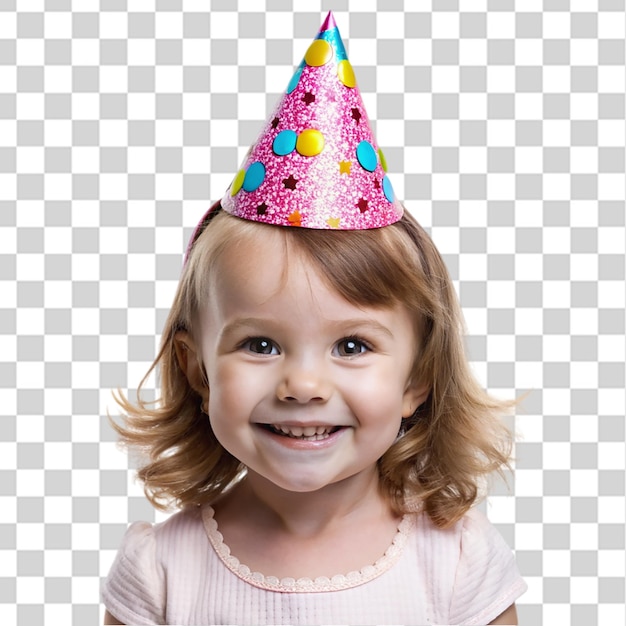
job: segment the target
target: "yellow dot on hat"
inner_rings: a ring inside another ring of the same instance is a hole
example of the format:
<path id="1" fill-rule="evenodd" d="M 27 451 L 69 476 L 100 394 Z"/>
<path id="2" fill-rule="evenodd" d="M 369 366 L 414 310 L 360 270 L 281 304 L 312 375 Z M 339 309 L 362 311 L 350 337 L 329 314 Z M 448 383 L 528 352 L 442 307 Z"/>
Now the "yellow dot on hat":
<path id="1" fill-rule="evenodd" d="M 337 71 L 339 79 L 344 85 L 350 88 L 354 88 L 356 85 L 356 79 L 354 71 L 349 60 L 346 59 L 341 61 L 338 65 Z"/>
<path id="2" fill-rule="evenodd" d="M 306 53 L 304 58 L 307 65 L 314 67 L 322 66 L 328 63 L 333 58 L 333 50 L 331 45 L 326 41 L 322 39 L 317 39 L 311 44 Z"/>
<path id="3" fill-rule="evenodd" d="M 246 172 L 243 169 L 238 171 L 232 184 L 231 191 L 231 196 L 234 197 L 240 190 L 243 184 Z"/>
<path id="4" fill-rule="evenodd" d="M 388 168 L 387 164 L 386 159 L 382 150 L 382 149 L 379 148 L 378 153 L 380 160 L 381 165 L 384 171 L 388 173 Z"/>
<path id="5" fill-rule="evenodd" d="M 325 143 L 324 136 L 319 130 L 313 129 L 307 129 L 302 131 L 298 137 L 296 144 L 296 151 L 303 156 L 311 157 L 319 154 L 323 151 Z"/>

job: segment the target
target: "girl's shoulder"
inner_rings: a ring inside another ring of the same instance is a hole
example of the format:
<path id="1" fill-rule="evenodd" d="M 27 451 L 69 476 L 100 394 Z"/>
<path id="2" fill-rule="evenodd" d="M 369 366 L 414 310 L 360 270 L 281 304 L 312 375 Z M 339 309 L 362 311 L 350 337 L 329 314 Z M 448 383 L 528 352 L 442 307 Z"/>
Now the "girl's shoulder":
<path id="1" fill-rule="evenodd" d="M 156 561 L 166 570 L 187 559 L 197 558 L 198 554 L 204 552 L 208 546 L 208 539 L 205 524 L 203 518 L 203 507 L 193 506 L 178 511 L 162 522 L 151 524 L 139 523 L 140 532 L 152 535 Z M 132 530 L 132 525 L 127 533 Z"/>
<path id="2" fill-rule="evenodd" d="M 424 562 L 440 563 L 447 572 L 452 572 L 456 579 L 465 575 L 478 574 L 480 570 L 498 570 L 509 569 L 515 566 L 513 552 L 499 531 L 479 509 L 473 507 L 459 520 L 447 528 L 437 527 L 425 513 L 415 513 L 415 542 L 417 551 L 424 556 Z"/>
<path id="3" fill-rule="evenodd" d="M 101 591 L 102 599 L 108 610 L 125 623 L 141 624 L 164 623 L 168 590 L 168 578 L 184 585 L 188 578 L 193 579 L 197 576 L 197 555 L 201 553 L 206 540 L 199 507 L 180 510 L 164 521 L 156 524 L 141 521 L 133 522 L 127 529 L 122 539 L 121 544 Z"/>
<path id="4" fill-rule="evenodd" d="M 202 530 L 203 526 L 202 515 L 203 506 L 189 506 L 178 511 L 162 522 L 151 524 L 152 530 L 156 537 L 159 541 L 174 537 L 181 533 L 184 534 L 195 531 Z"/>
<path id="5" fill-rule="evenodd" d="M 153 586 L 168 568 L 173 560 L 183 559 L 197 552 L 206 541 L 200 507 L 182 509 L 160 523 L 152 523 L 144 521 L 138 521 L 131 523 L 125 532 L 112 570 L 119 569 L 134 571 L 147 570 L 153 573 Z"/>
<path id="6" fill-rule="evenodd" d="M 426 537 L 431 541 L 467 549 L 469 546 L 486 548 L 494 542 L 498 545 L 503 538 L 495 527 L 480 509 L 473 507 L 466 512 L 458 521 L 445 528 L 438 527 L 425 512 L 418 509 L 413 510 L 414 524 L 416 531 L 422 538 Z"/>
<path id="7" fill-rule="evenodd" d="M 416 549 L 429 573 L 431 584 L 450 596 L 450 623 L 460 623 L 475 624 L 486 623 L 508 607 L 527 589 L 516 564 L 512 549 L 498 530 L 479 509 L 473 508 L 451 527 L 444 529 L 437 528 L 425 515 L 418 515 Z"/>
<path id="8" fill-rule="evenodd" d="M 459 539 L 460 559 L 460 564 L 469 564 L 475 570 L 480 567 L 486 568 L 491 567 L 506 567 L 514 565 L 514 558 L 512 550 L 499 531 L 483 512 L 476 508 L 471 508 L 456 525 L 456 530 Z"/>

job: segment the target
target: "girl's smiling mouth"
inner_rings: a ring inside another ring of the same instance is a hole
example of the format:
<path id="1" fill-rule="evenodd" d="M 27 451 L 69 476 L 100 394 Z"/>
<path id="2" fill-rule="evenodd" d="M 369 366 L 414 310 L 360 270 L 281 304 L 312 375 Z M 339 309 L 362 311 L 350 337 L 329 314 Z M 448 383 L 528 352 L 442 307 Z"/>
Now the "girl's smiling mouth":
<path id="1" fill-rule="evenodd" d="M 270 432 L 277 435 L 293 439 L 304 441 L 321 441 L 327 439 L 332 435 L 345 427 L 341 426 L 323 425 L 312 425 L 302 426 L 283 424 L 259 424 L 264 428 Z"/>
<path id="2" fill-rule="evenodd" d="M 257 423 L 257 426 L 264 432 L 268 434 L 270 438 L 283 447 L 298 449 L 316 449 L 334 445 L 335 441 L 348 430 L 351 426 L 345 426 L 329 424 L 307 424 L 303 425 L 293 424 L 284 424 L 278 423 L 274 424 L 262 423 Z"/>

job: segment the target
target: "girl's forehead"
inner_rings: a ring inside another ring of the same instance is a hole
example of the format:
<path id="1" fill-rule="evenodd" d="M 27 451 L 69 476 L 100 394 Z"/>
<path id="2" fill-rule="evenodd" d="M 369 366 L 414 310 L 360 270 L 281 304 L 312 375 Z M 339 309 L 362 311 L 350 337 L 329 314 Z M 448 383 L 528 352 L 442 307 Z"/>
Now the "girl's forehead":
<path id="1" fill-rule="evenodd" d="M 261 224 L 222 214 L 206 230 L 199 239 L 191 267 L 198 302 L 207 302 L 217 285 L 256 279 L 253 275 L 258 268 L 265 270 L 266 287 L 270 278 L 272 283 L 266 290 L 266 296 L 295 280 L 307 284 L 315 282 L 354 305 L 366 308 L 392 308 L 397 304 L 407 306 L 415 312 L 422 310 L 416 294 L 421 292 L 422 280 L 417 278 L 420 264 L 408 238 L 391 228 L 371 231 L 326 231 Z"/>
<path id="2" fill-rule="evenodd" d="M 401 337 L 413 345 L 416 341 L 415 328 L 409 311 L 399 303 L 391 303 L 386 306 L 367 306 L 349 300 L 321 276 L 319 270 L 291 262 L 292 258 L 279 249 L 267 251 L 268 263 L 253 263 L 254 257 L 247 259 L 236 257 L 232 265 L 227 265 L 217 280 L 202 315 L 203 327 L 209 336 L 227 336 L 236 331 L 276 333 L 276 337 L 307 337 L 312 341 L 326 342 L 331 334 L 333 339 L 356 331 L 373 333 L 397 340 Z M 281 268 L 276 268 L 279 262 L 285 263 Z"/>
<path id="3" fill-rule="evenodd" d="M 330 285 L 321 279 L 320 270 L 294 242 L 288 242 L 280 234 L 251 232 L 242 237 L 227 243 L 217 261 L 214 276 L 217 285 L 221 287 L 244 287 L 251 291 L 260 292 L 267 296 L 274 295 L 285 288 L 294 289 L 304 284 L 316 283 L 316 291 L 330 290 Z"/>
<path id="4" fill-rule="evenodd" d="M 278 317 L 282 314 L 281 306 L 293 307 L 290 311 L 304 317 L 317 316 L 339 319 L 364 319 L 375 313 L 406 310 L 399 302 L 387 302 L 369 306 L 346 297 L 301 248 L 291 241 L 287 243 L 283 237 L 276 237 L 271 240 L 256 236 L 248 241 L 249 246 L 229 245 L 220 257 L 214 276 L 215 288 L 213 292 L 214 304 L 223 310 L 241 307 L 251 312 L 255 307 L 275 311 Z"/>

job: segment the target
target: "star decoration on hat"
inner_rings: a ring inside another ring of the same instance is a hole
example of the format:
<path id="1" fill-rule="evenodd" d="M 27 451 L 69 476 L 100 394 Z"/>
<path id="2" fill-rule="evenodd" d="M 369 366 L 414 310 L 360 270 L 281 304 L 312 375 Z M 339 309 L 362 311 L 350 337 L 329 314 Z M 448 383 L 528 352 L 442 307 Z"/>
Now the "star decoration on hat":
<path id="1" fill-rule="evenodd" d="M 298 182 L 297 178 L 296 180 L 292 174 L 288 178 L 283 180 L 283 185 L 284 183 L 285 188 L 293 190 L 295 190 Z"/>
<path id="2" fill-rule="evenodd" d="M 340 161 L 339 163 L 340 173 L 343 174 L 350 174 L 351 170 L 351 165 L 353 164 L 349 161 Z"/>
<path id="3" fill-rule="evenodd" d="M 288 219 L 290 225 L 297 226 L 301 226 L 301 216 L 298 210 L 295 210 L 295 211 L 289 214 Z"/>

